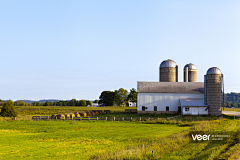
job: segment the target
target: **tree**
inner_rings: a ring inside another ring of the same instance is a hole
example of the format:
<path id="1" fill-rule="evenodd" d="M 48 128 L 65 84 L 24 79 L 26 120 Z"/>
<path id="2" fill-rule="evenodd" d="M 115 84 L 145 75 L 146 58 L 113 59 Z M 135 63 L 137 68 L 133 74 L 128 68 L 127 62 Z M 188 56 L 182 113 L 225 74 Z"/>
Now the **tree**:
<path id="1" fill-rule="evenodd" d="M 52 106 L 54 104 L 51 102 L 46 101 L 43 105 L 44 106 Z"/>
<path id="2" fill-rule="evenodd" d="M 99 100 L 94 100 L 93 103 L 99 103 Z"/>
<path id="3" fill-rule="evenodd" d="M 120 90 L 115 90 L 115 101 L 118 106 L 122 106 L 126 104 L 127 100 L 127 95 L 128 91 L 122 88 L 118 89 Z"/>
<path id="4" fill-rule="evenodd" d="M 1 107 L 4 102 L 5 104 L 5 101 L 0 99 L 0 105 Z"/>
<path id="5" fill-rule="evenodd" d="M 15 110 L 14 103 L 10 100 L 8 101 L 5 103 L 4 103 L 2 108 L 1 111 L 0 115 L 4 117 L 6 116 L 7 117 L 17 117 L 17 112 Z"/>
<path id="6" fill-rule="evenodd" d="M 130 89 L 130 93 L 127 98 L 128 100 L 128 101 L 137 103 L 137 92 L 135 88 L 131 88 L 133 89 Z"/>
<path id="7" fill-rule="evenodd" d="M 109 91 L 103 91 L 100 96 L 99 98 L 100 100 L 99 99 L 99 104 L 101 104 L 105 106 L 113 106 L 114 102 L 115 94 L 115 92 Z"/>
<path id="8" fill-rule="evenodd" d="M 87 107 L 88 105 L 91 106 L 92 104 L 92 102 L 88 100 L 86 102 Z"/>
<path id="9" fill-rule="evenodd" d="M 76 106 L 77 104 L 77 100 L 75 99 L 73 99 L 69 101 L 69 105 L 72 106 Z"/>
<path id="10" fill-rule="evenodd" d="M 14 102 L 14 106 L 25 106 L 25 102 L 21 100 L 16 101 Z"/>
<path id="11" fill-rule="evenodd" d="M 79 103 L 80 106 L 86 106 L 86 100 L 80 100 Z"/>

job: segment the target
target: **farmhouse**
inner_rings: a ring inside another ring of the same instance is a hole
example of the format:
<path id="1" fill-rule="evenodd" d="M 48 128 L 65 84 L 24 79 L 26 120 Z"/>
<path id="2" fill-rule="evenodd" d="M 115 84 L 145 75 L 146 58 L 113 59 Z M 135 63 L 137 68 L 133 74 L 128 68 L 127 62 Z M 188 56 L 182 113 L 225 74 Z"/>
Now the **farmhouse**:
<path id="1" fill-rule="evenodd" d="M 175 61 L 170 60 L 166 60 L 161 63 L 159 70 L 160 75 L 159 78 L 159 82 L 137 82 L 137 92 L 138 96 L 137 105 L 137 109 L 138 113 L 157 113 L 155 114 L 168 113 L 173 114 L 177 113 L 195 115 L 205 115 L 209 114 L 214 115 L 221 115 L 222 111 L 221 109 L 223 101 L 222 102 L 223 86 L 223 76 L 218 68 L 214 67 L 210 68 L 205 76 L 205 82 L 197 82 L 197 69 L 195 65 L 191 64 L 187 64 L 184 68 L 184 82 L 178 82 L 178 67 Z"/>

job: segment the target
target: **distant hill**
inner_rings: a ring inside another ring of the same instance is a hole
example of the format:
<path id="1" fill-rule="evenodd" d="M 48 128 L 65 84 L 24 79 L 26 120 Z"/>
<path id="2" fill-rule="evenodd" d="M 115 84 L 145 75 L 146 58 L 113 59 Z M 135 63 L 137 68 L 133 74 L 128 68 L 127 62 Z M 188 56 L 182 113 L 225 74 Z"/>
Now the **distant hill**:
<path id="1" fill-rule="evenodd" d="M 229 107 L 240 107 L 240 93 L 230 92 L 232 93 L 226 93 L 224 96 L 224 100 L 226 104 L 228 104 Z"/>
<path id="2" fill-rule="evenodd" d="M 69 100 L 65 100 L 51 99 L 44 99 L 42 100 L 37 101 L 27 100 L 16 100 L 19 101 L 25 101 L 23 102 L 32 104 L 33 102 L 37 102 L 42 103 L 46 102 L 46 101 L 54 103 L 54 102 L 65 101 L 71 101 Z M 88 100 L 93 102 L 95 100 Z"/>
<path id="3" fill-rule="evenodd" d="M 58 102 L 62 100 L 50 99 L 45 99 L 43 100 L 36 101 L 28 100 L 16 100 L 19 101 L 25 101 L 23 102 L 32 104 L 32 102 L 36 102 L 43 103 L 47 101 L 50 102 L 54 103 L 52 102 Z M 68 99 L 67 101 L 69 101 Z"/>

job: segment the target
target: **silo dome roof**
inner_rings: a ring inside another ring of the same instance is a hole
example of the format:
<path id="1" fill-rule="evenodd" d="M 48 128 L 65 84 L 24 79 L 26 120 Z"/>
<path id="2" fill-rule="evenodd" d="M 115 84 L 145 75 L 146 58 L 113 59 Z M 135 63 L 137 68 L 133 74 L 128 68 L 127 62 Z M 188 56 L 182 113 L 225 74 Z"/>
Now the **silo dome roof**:
<path id="1" fill-rule="evenodd" d="M 169 59 L 164 61 L 160 64 L 160 68 L 175 68 L 177 65 L 175 61 Z"/>
<path id="2" fill-rule="evenodd" d="M 184 67 L 184 70 L 187 66 L 188 68 L 188 70 L 197 70 L 197 68 L 194 64 L 190 63 L 188 65 L 187 63 Z"/>
<path id="3" fill-rule="evenodd" d="M 215 67 L 212 67 L 208 69 L 207 74 L 221 74 L 221 70 L 219 68 Z"/>

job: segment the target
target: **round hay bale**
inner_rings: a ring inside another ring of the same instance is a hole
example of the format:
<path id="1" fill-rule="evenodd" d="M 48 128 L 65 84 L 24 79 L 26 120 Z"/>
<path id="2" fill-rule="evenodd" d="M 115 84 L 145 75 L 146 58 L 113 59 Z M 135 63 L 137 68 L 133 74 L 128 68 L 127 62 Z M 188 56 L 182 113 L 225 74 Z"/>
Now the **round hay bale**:
<path id="1" fill-rule="evenodd" d="M 68 114 L 70 115 L 70 118 L 74 118 L 75 116 L 75 114 L 73 113 Z"/>
<path id="2" fill-rule="evenodd" d="M 91 116 L 92 114 L 90 111 L 86 111 L 87 116 Z"/>
<path id="3" fill-rule="evenodd" d="M 91 111 L 91 112 L 93 116 L 98 114 L 96 113 L 98 112 L 93 111 Z"/>
<path id="4" fill-rule="evenodd" d="M 94 112 L 95 115 L 99 115 L 99 112 L 97 111 Z"/>
<path id="5" fill-rule="evenodd" d="M 82 116 L 84 116 L 85 112 L 84 111 L 80 111 L 79 114 Z"/>
<path id="6" fill-rule="evenodd" d="M 51 119 L 56 119 L 57 114 L 53 114 L 51 117 Z"/>
<path id="7" fill-rule="evenodd" d="M 64 119 L 65 115 L 63 114 L 58 114 L 57 117 L 57 119 Z"/>
<path id="8" fill-rule="evenodd" d="M 75 115 L 79 114 L 79 112 L 74 112 Z"/>
<path id="9" fill-rule="evenodd" d="M 81 115 L 79 114 L 75 114 L 75 117 L 81 117 Z"/>
<path id="10" fill-rule="evenodd" d="M 70 118 L 70 114 L 64 114 L 65 116 L 65 118 Z"/>

